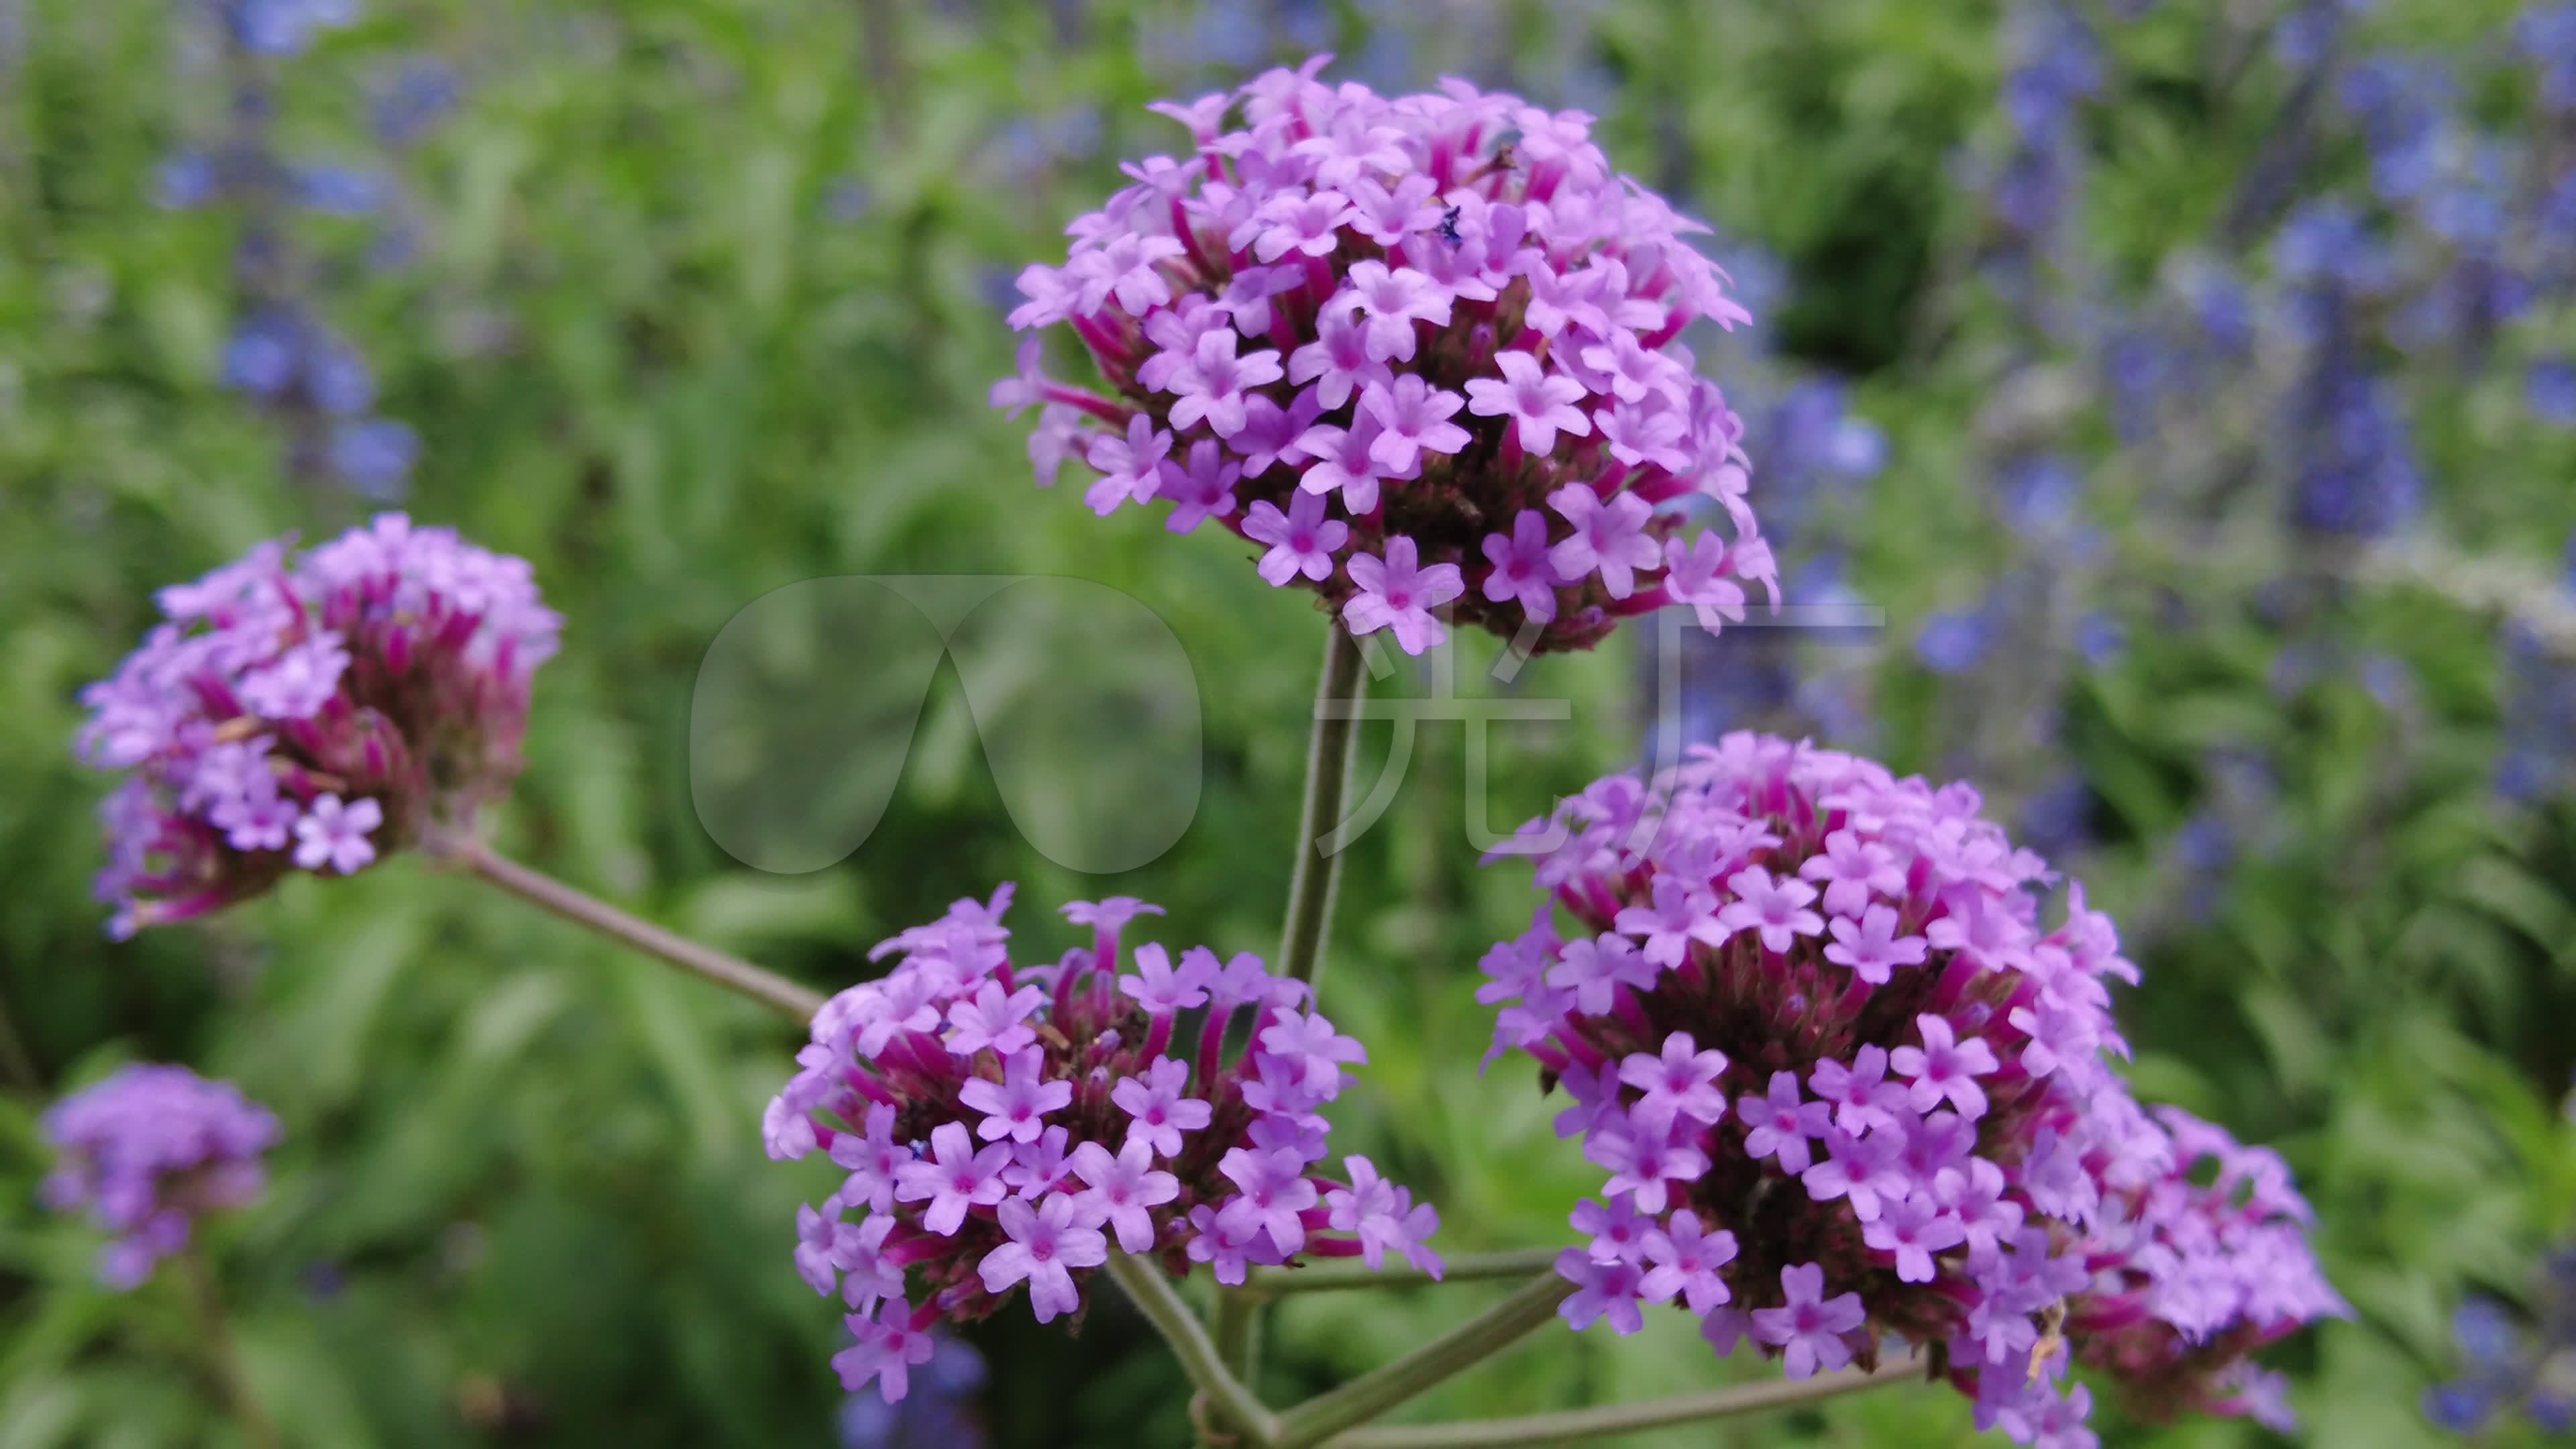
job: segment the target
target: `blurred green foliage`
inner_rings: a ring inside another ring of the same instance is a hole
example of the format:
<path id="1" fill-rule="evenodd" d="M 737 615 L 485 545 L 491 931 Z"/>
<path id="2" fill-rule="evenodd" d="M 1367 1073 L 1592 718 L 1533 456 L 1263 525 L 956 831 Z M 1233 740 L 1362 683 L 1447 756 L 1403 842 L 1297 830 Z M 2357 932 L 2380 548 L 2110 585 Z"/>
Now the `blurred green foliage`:
<path id="1" fill-rule="evenodd" d="M 412 266 L 371 268 L 359 222 L 312 221 L 330 314 L 425 443 L 408 507 L 534 562 L 567 644 L 540 676 L 527 776 L 493 827 L 504 847 L 572 881 L 828 990 L 863 976 L 866 945 L 1002 878 L 1022 882 L 1016 925 L 1048 955 L 1070 941 L 1053 903 L 1125 891 L 1167 904 L 1164 938 L 1268 952 L 1278 929 L 1320 621 L 1253 578 L 1234 545 L 1029 491 L 1019 431 L 981 406 L 1009 357 L 999 289 L 1114 184 L 1113 160 L 1173 145 L 1143 104 L 1320 42 L 1403 85 L 1445 68 L 1601 112 L 1612 159 L 1786 260 L 1778 330 L 1794 357 L 1852 372 L 1894 458 L 1850 536 L 1854 581 L 1905 637 L 1992 561 L 1961 453 L 1982 376 L 1974 306 L 1924 335 L 1970 212 L 1945 168 L 1991 113 L 2002 64 L 1991 4 L 1432 4 L 1397 26 L 1348 3 L 1199 9 L 1148 0 L 902 5 L 890 0 L 387 1 L 280 71 L 285 141 L 364 157 L 363 81 L 401 54 L 443 56 L 463 78 L 458 111 L 397 162 L 418 226 Z M 111 945 L 88 895 L 100 783 L 69 761 L 79 685 L 106 672 L 148 623 L 151 592 L 287 529 L 329 530 L 364 505 L 287 485 L 274 432 L 219 383 L 234 222 L 151 205 L 157 166 L 219 121 L 225 93 L 187 8 L 161 0 L 0 2 L 0 822 L 0 997 L 48 1092 L 130 1058 L 177 1059 L 238 1080 L 289 1124 L 268 1202 L 216 1230 L 251 1374 L 295 1445 L 831 1443 L 838 1319 L 790 1271 L 791 1215 L 829 1176 L 767 1163 L 753 1128 L 795 1044 L 757 1011 L 411 860 L 327 886 L 307 879 L 209 924 Z M 2279 1350 L 2319 1445 L 2426 1443 L 2416 1396 L 2448 1371 L 2447 1311 L 2466 1290 L 2514 1291 L 2550 1235 L 2576 1227 L 2576 1143 L 2557 1105 L 2576 1047 L 2576 818 L 2566 802 L 2509 810 L 2489 795 L 2499 709 L 2493 622 L 2414 596 L 2357 599 L 2322 626 L 2405 660 L 2418 686 L 2401 709 L 2339 684 L 2281 703 L 2267 681 L 2282 640 L 2258 622 L 2148 639 L 2071 686 L 2075 754 L 2106 825 L 2081 867 L 2142 948 L 2148 983 L 2125 1002 L 2140 1089 L 2282 1147 L 2318 1206 L 2326 1267 L 2360 1313 Z M 705 647 L 737 610 L 783 583 L 862 572 L 1067 573 L 1125 590 L 1169 621 L 1196 671 L 1206 769 L 1195 825 L 1161 862 L 1109 879 L 1067 872 L 1023 845 L 944 669 L 885 822 L 846 863 L 792 879 L 735 865 L 698 824 L 686 769 L 691 691 Z M 1525 880 L 1473 867 L 1460 730 L 1429 726 L 1395 806 L 1350 860 L 1326 996 L 1373 1054 L 1339 1132 L 1440 1205 L 1450 1250 L 1554 1242 L 1588 1177 L 1519 1067 L 1477 1073 L 1490 1019 L 1470 998 L 1476 956 L 1527 916 Z M 91 1234 L 34 1209 L 36 1094 L 0 1098 L 0 1448 L 231 1443 L 168 1282 L 120 1298 L 90 1284 Z M 2171 6 L 2125 35 L 2142 78 L 2104 108 L 2095 204 L 2119 254 L 2151 260 L 2214 208 L 2262 135 L 2261 106 L 2196 94 L 2187 63 L 2212 6 Z M 996 1368 L 982 1411 L 1005 1446 L 1181 1444 L 1183 1388 L 1142 1325 L 1105 1291 L 1076 1340 L 1008 1316 L 974 1333 Z M 1509 822 L 1635 755 L 1634 629 L 1596 655 L 1542 660 L 1513 688 L 1576 701 L 1568 726 L 1496 728 L 1489 817 Z M 2467 546 L 2539 554 L 2575 520 L 2568 449 L 2536 450 L 2468 394 L 2430 444 L 2437 514 Z M 1483 1415 L 1667 1391 L 1739 1374 L 1667 1314 L 1641 1339 L 1547 1336 L 1408 1412 Z M 1275 1313 L 1264 1390 L 1283 1403 L 1410 1345 L 1490 1295 L 1468 1288 L 1296 1299 Z M 1747 1424 L 1637 1436 L 1637 1444 L 1936 1444 L 1972 1438 L 1955 1395 L 1898 1391 Z M 2222 745 L 2296 761 L 2265 808 L 2265 839 L 2187 910 L 2177 904 L 2171 838 L 2218 791 L 2205 762 Z M 1877 750 L 1932 770 L 1944 689 L 1896 647 L 1876 671 Z M 2405 3 L 2385 22 L 2429 42 L 2470 44 L 2506 7 Z M 2105 1426 L 2107 1443 L 2254 1444 L 2249 1425 Z"/>

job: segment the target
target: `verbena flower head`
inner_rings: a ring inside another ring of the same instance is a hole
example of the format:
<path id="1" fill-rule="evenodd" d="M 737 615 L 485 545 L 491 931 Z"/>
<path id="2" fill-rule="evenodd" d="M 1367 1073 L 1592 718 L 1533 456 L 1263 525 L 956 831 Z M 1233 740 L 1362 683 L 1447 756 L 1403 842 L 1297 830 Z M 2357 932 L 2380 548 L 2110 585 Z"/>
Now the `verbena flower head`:
<path id="1" fill-rule="evenodd" d="M 528 564 L 390 513 L 301 554 L 279 539 L 193 583 L 163 589 L 157 598 L 165 618 L 111 677 L 82 691 L 90 713 L 76 744 L 84 762 L 128 776 L 102 809 L 112 858 L 96 884 L 100 898 L 116 904 L 113 933 L 195 916 L 263 891 L 290 869 L 345 876 L 417 838 L 426 826 L 460 824 L 517 775 L 533 671 L 556 650 L 559 617 L 542 606 Z"/>
<path id="2" fill-rule="evenodd" d="M 1292 1264 L 1307 1256 L 1358 1256 L 1374 1269 L 1392 1252 L 1437 1277 L 1441 1260 L 1425 1246 L 1438 1216 L 1355 1155 L 1328 1171 L 1324 1108 L 1366 1052 L 1313 1010 L 1307 987 L 1267 974 L 1257 956 L 1120 945 L 1127 924 L 1160 909 L 1125 897 L 1063 908 L 1092 938 L 1048 965 L 1013 965 L 1001 920 L 1013 892 L 1006 883 L 988 901 L 958 900 L 941 920 L 897 934 L 873 954 L 902 953 L 889 975 L 842 992 L 818 1011 L 797 1073 L 766 1109 L 763 1138 L 773 1159 L 799 1159 L 821 1150 L 849 1174 L 840 1189 L 799 1214 L 796 1268 L 818 1294 L 840 1293 L 855 1344 L 834 1358 L 846 1389 L 874 1381 L 887 1401 L 902 1399 L 936 1322 L 983 1319 L 1023 1288 L 1038 1322 L 1084 1312 L 1086 1283 L 1112 1250 L 1152 1257 L 1175 1275 L 1204 1262 L 1221 1283 L 1242 1284 L 1250 1266 Z M 1239 1020 L 1246 1047 L 1229 1061 L 1224 1043 Z"/>
<path id="3" fill-rule="evenodd" d="M 280 1139 L 277 1119 L 229 1083 L 205 1081 L 183 1066 L 134 1065 L 56 1103 L 41 1118 L 41 1135 L 63 1154 L 58 1167 L 42 1182 L 41 1195 L 49 1207 L 66 1213 L 80 1211 L 116 1237 L 100 1260 L 100 1277 L 117 1288 L 131 1288 L 148 1279 L 159 1259 L 186 1247 L 196 1218 L 210 1211 L 243 1205 L 258 1196 L 266 1181 L 258 1156 Z"/>
<path id="4" fill-rule="evenodd" d="M 2239 1145 L 2229 1134 L 2176 1108 L 2155 1110 L 2162 1142 L 2155 1173 L 2143 1180 L 2097 1175 L 2101 1205 L 2085 1255 L 2096 1276 L 2073 1306 L 2067 1331 L 2082 1360 L 2114 1375 L 2133 1411 L 2162 1420 L 2184 1410 L 2253 1417 L 2280 1428 L 2292 1422 L 2281 1396 L 2285 1382 L 2246 1363 L 2247 1354 L 2319 1317 L 2344 1315 L 2347 1308 L 2323 1279 L 2306 1240 L 2313 1215 L 2277 1153 Z"/>
<path id="5" fill-rule="evenodd" d="M 1529 854 L 1554 907 L 1487 956 L 1481 1000 L 1501 1007 L 1493 1053 L 1522 1049 L 1571 1100 L 1556 1122 L 1608 1176 L 1573 1217 L 1583 1243 L 1562 1258 L 1569 1323 L 1636 1331 L 1645 1305 L 1670 1302 L 1695 1315 L 1721 1355 L 1748 1337 L 1796 1378 L 1876 1357 L 1889 1336 L 1945 1355 L 1955 1382 L 2018 1441 L 2085 1445 L 2086 1391 L 2057 1388 L 2066 1352 L 2051 1323 L 2111 1328 L 2109 1302 L 2146 1291 L 2117 1267 L 2163 1282 L 2135 1227 L 2180 1155 L 2109 1071 L 2103 1053 L 2125 1051 L 2108 1012 L 2108 982 L 2135 979 L 2110 923 L 2071 888 L 2064 922 L 2043 928 L 2035 889 L 2056 877 L 1982 816 L 1974 789 L 1899 778 L 1873 762 L 1772 737 L 1735 732 L 1652 782 L 1611 776 L 1527 827 L 1498 854 Z M 2265 1300 L 2260 1333 L 2233 1337 L 2234 1310 L 2213 1305 L 2205 1357 L 2167 1370 L 2193 1379 L 2319 1309 L 2312 1265 L 2306 1289 Z M 2267 1249 L 2269 1270 L 2291 1278 L 2285 1249 Z"/>
<path id="6" fill-rule="evenodd" d="M 1263 579 L 1311 588 L 1357 633 L 1389 628 L 1410 654 L 1445 637 L 1432 609 L 1542 650 L 1588 647 L 1628 614 L 1685 603 L 1711 631 L 1741 617 L 1748 584 L 1774 591 L 1775 567 L 1746 501 L 1741 423 L 1677 338 L 1695 318 L 1729 327 L 1748 319 L 1719 269 L 1686 243 L 1701 226 L 1607 164 L 1581 111 L 1554 112 L 1451 79 L 1438 92 L 1385 99 L 1357 83 L 1323 84 L 1323 57 L 1185 105 L 1156 105 L 1191 131 L 1190 152 L 1126 165 L 1133 184 L 1072 225 L 1067 263 L 1024 270 L 1013 328 L 1071 327 L 1112 393 L 1103 398 L 1043 376 L 1037 338 L 1023 343 L 1018 376 L 994 385 L 995 406 L 1043 408 L 1030 451 L 1044 487 L 1068 456 L 1098 473 L 1085 498 L 1097 512 L 1166 499 L 1175 532 L 1214 522 L 1265 547 Z M 1686 545 L 1669 505 L 1699 492 L 1723 505 L 1735 538 Z"/>

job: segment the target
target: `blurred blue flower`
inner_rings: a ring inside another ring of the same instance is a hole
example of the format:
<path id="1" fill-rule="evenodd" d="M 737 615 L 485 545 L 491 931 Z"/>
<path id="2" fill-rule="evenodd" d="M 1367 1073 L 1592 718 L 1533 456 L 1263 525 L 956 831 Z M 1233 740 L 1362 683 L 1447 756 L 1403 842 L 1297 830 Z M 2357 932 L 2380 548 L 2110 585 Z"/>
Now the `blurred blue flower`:
<path id="1" fill-rule="evenodd" d="M 2026 536 L 2057 536 L 2074 520 L 2082 480 L 2073 465 L 2062 456 L 2053 453 L 2025 456 L 2008 464 L 1996 485 L 2006 522 Z"/>
<path id="2" fill-rule="evenodd" d="M 2295 283 L 2324 283 L 2342 286 L 2367 294 L 2382 290 L 2393 277 L 2393 265 L 2382 245 L 2368 231 L 2357 212 L 2340 200 L 2327 199 L 2303 203 L 2282 225 L 2273 246 L 2275 268 L 2283 280 Z"/>
<path id="3" fill-rule="evenodd" d="M 2224 870 L 2236 857 L 2236 844 L 2232 832 L 2222 819 L 2212 812 L 2204 810 L 2189 817 L 2173 836 L 2173 847 L 2177 857 L 2186 868 L 2196 873 L 2214 873 Z"/>
<path id="4" fill-rule="evenodd" d="M 203 153 L 191 151 L 172 156 L 161 165 L 156 174 L 155 199 L 160 206 L 175 210 L 190 209 L 211 200 L 219 188 L 219 174 L 214 161 Z"/>
<path id="5" fill-rule="evenodd" d="M 2534 416 L 2560 428 L 2576 428 L 2576 361 L 2563 357 L 2552 357 L 2533 363 L 2527 371 L 2525 379 L 2526 404 Z"/>
<path id="6" fill-rule="evenodd" d="M 2300 0 L 2294 9 L 2282 18 L 2272 34 L 2275 56 L 2290 69 L 2304 71 L 2327 62 L 2346 22 L 2368 8 L 2372 0 Z"/>
<path id="7" fill-rule="evenodd" d="M 315 31 L 346 26 L 356 19 L 353 0 L 224 0 L 230 29 L 239 44 L 255 53 L 280 57 L 296 55 L 308 46 Z"/>
<path id="8" fill-rule="evenodd" d="M 2095 612 L 2084 616 L 2076 625 L 2075 642 L 2078 653 L 2087 663 L 2099 667 L 2117 658 L 2127 647 L 2127 634 L 2123 625 L 2107 614 Z"/>
<path id="9" fill-rule="evenodd" d="M 2489 1298 L 2473 1297 L 2462 1302 L 2453 1314 L 2452 1329 L 2455 1347 L 2470 1364 L 2483 1368 L 2510 1366 L 2518 1357 L 2518 1332 L 2514 1321 L 2501 1305 Z"/>
<path id="10" fill-rule="evenodd" d="M 2089 837 L 2093 794 L 2081 774 L 2070 771 L 2056 778 L 2024 802 L 2015 835 L 2045 856 L 2061 856 L 2080 849 Z"/>
<path id="11" fill-rule="evenodd" d="M 1982 658 L 1991 640 L 1991 624 L 1983 610 L 1943 612 L 1932 616 L 1917 633 L 1914 652 L 1921 665 L 1937 674 L 1952 675 L 1971 669 Z"/>
<path id="12" fill-rule="evenodd" d="M 369 101 L 370 126 L 382 144 L 391 147 L 405 147 L 420 139 L 455 107 L 461 90 L 455 70 L 438 57 L 410 57 L 372 86 Z"/>
<path id="13" fill-rule="evenodd" d="M 224 384 L 262 399 L 276 399 L 293 381 L 297 372 L 298 330 L 289 319 L 263 314 L 245 322 L 225 345 L 222 362 Z"/>
<path id="14" fill-rule="evenodd" d="M 2517 23 L 2515 32 L 2518 48 L 2540 69 L 2542 104 L 2558 112 L 2576 111 L 2576 5 L 2560 4 L 2527 11 Z"/>
<path id="15" fill-rule="evenodd" d="M 406 424 L 392 419 L 374 418 L 340 426 L 333 434 L 330 459 L 332 468 L 362 495 L 382 503 L 400 497 L 407 475 L 418 459 L 420 445 L 416 432 Z"/>
<path id="16" fill-rule="evenodd" d="M 352 416 L 366 412 L 376 398 L 373 377 L 363 358 L 347 345 L 330 337 L 316 336 L 307 340 L 305 363 L 307 389 L 312 401 L 326 412 L 340 416 Z"/>
<path id="17" fill-rule="evenodd" d="M 309 209 L 329 215 L 346 216 L 365 216 L 384 205 L 392 192 L 389 183 L 380 176 L 339 167 L 315 166 L 300 168 L 293 173 L 294 192 L 298 202 Z"/>
<path id="18" fill-rule="evenodd" d="M 2494 1407 L 2486 1393 L 2476 1386 L 2468 1384 L 2446 1384 L 2427 1389 L 2421 1407 L 2425 1416 L 2435 1427 L 2453 1433 L 2466 1434 L 2478 1428 Z"/>

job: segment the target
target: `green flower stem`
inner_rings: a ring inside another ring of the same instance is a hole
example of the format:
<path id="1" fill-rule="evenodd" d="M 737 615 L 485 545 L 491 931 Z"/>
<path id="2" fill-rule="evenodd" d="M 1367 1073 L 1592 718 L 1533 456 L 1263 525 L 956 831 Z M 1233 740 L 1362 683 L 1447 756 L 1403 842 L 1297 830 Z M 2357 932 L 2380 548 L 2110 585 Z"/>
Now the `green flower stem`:
<path id="1" fill-rule="evenodd" d="M 1555 1319 L 1558 1305 L 1575 1291 L 1575 1286 L 1552 1273 L 1536 1278 L 1485 1313 L 1399 1359 L 1289 1411 L 1283 1418 L 1273 1449 L 1309 1449 L 1348 1429 L 1376 1418 L 1485 1359 Z"/>
<path id="2" fill-rule="evenodd" d="M 1330 1261 L 1298 1268 L 1255 1268 L 1244 1288 L 1230 1290 L 1231 1296 L 1265 1302 L 1296 1293 L 1406 1286 L 1437 1282 L 1441 1284 L 1523 1278 L 1551 1269 L 1559 1249 L 1545 1248 L 1457 1256 L 1447 1261 L 1439 1279 L 1409 1267 L 1392 1265 L 1378 1272 L 1355 1260 Z"/>
<path id="3" fill-rule="evenodd" d="M 226 1400 L 231 1413 L 255 1449 L 282 1449 L 282 1439 L 251 1386 L 221 1303 L 221 1296 L 213 1270 L 194 1243 L 175 1255 L 175 1263 L 209 1368 Z"/>
<path id="4" fill-rule="evenodd" d="M 697 976 L 754 999 L 801 1025 L 808 1024 L 826 1000 L 822 995 L 743 960 L 702 945 L 636 917 L 539 872 L 499 856 L 480 838 L 462 832 L 426 843 L 424 848 L 435 856 L 526 901 Z"/>
<path id="5" fill-rule="evenodd" d="M 1276 970 L 1292 979 L 1314 984 L 1319 975 L 1340 862 L 1340 853 L 1324 854 L 1320 843 L 1340 822 L 1357 728 L 1357 709 L 1341 701 L 1357 701 L 1366 688 L 1359 647 L 1337 620 L 1329 624 L 1325 658 L 1318 687 L 1284 936 Z"/>
<path id="6" fill-rule="evenodd" d="M 1491 1420 L 1429 1425 L 1354 1429 L 1328 1441 L 1323 1449 L 1503 1449 L 1507 1446 L 1552 1444 L 1748 1414 L 1775 1408 L 1811 1403 L 1886 1384 L 1916 1381 L 1911 1360 L 1874 1371 L 1849 1370 L 1796 1382 L 1779 1380 L 1627 1404 Z"/>
<path id="7" fill-rule="evenodd" d="M 1214 1338 L 1221 1360 L 1229 1371 L 1247 1383 L 1252 1383 L 1257 1366 L 1262 1336 L 1262 1307 L 1268 1300 L 1261 1295 L 1219 1286 L 1213 1325 Z"/>
<path id="8" fill-rule="evenodd" d="M 1169 1346 L 1195 1387 L 1209 1401 L 1224 1424 L 1265 1447 L 1278 1443 L 1279 1421 L 1223 1363 L 1215 1344 L 1159 1266 L 1121 1252 L 1112 1252 L 1103 1270 L 1116 1281 Z"/>

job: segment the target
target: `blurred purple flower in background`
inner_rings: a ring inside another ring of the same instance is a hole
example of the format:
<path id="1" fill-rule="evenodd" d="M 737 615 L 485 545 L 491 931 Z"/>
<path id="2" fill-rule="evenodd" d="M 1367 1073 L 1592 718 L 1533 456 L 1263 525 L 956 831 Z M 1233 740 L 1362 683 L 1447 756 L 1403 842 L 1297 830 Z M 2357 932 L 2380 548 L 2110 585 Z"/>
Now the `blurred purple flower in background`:
<path id="1" fill-rule="evenodd" d="M 280 1140 L 277 1119 L 228 1083 L 206 1081 L 182 1066 L 132 1065 L 59 1101 L 44 1112 L 39 1134 L 62 1155 L 39 1191 L 47 1206 L 64 1213 L 81 1212 L 116 1237 L 100 1258 L 99 1276 L 113 1288 L 133 1288 L 150 1277 L 158 1261 L 188 1247 L 196 1220 L 209 1212 L 242 1206 L 258 1197 L 266 1182 L 259 1155 Z"/>

